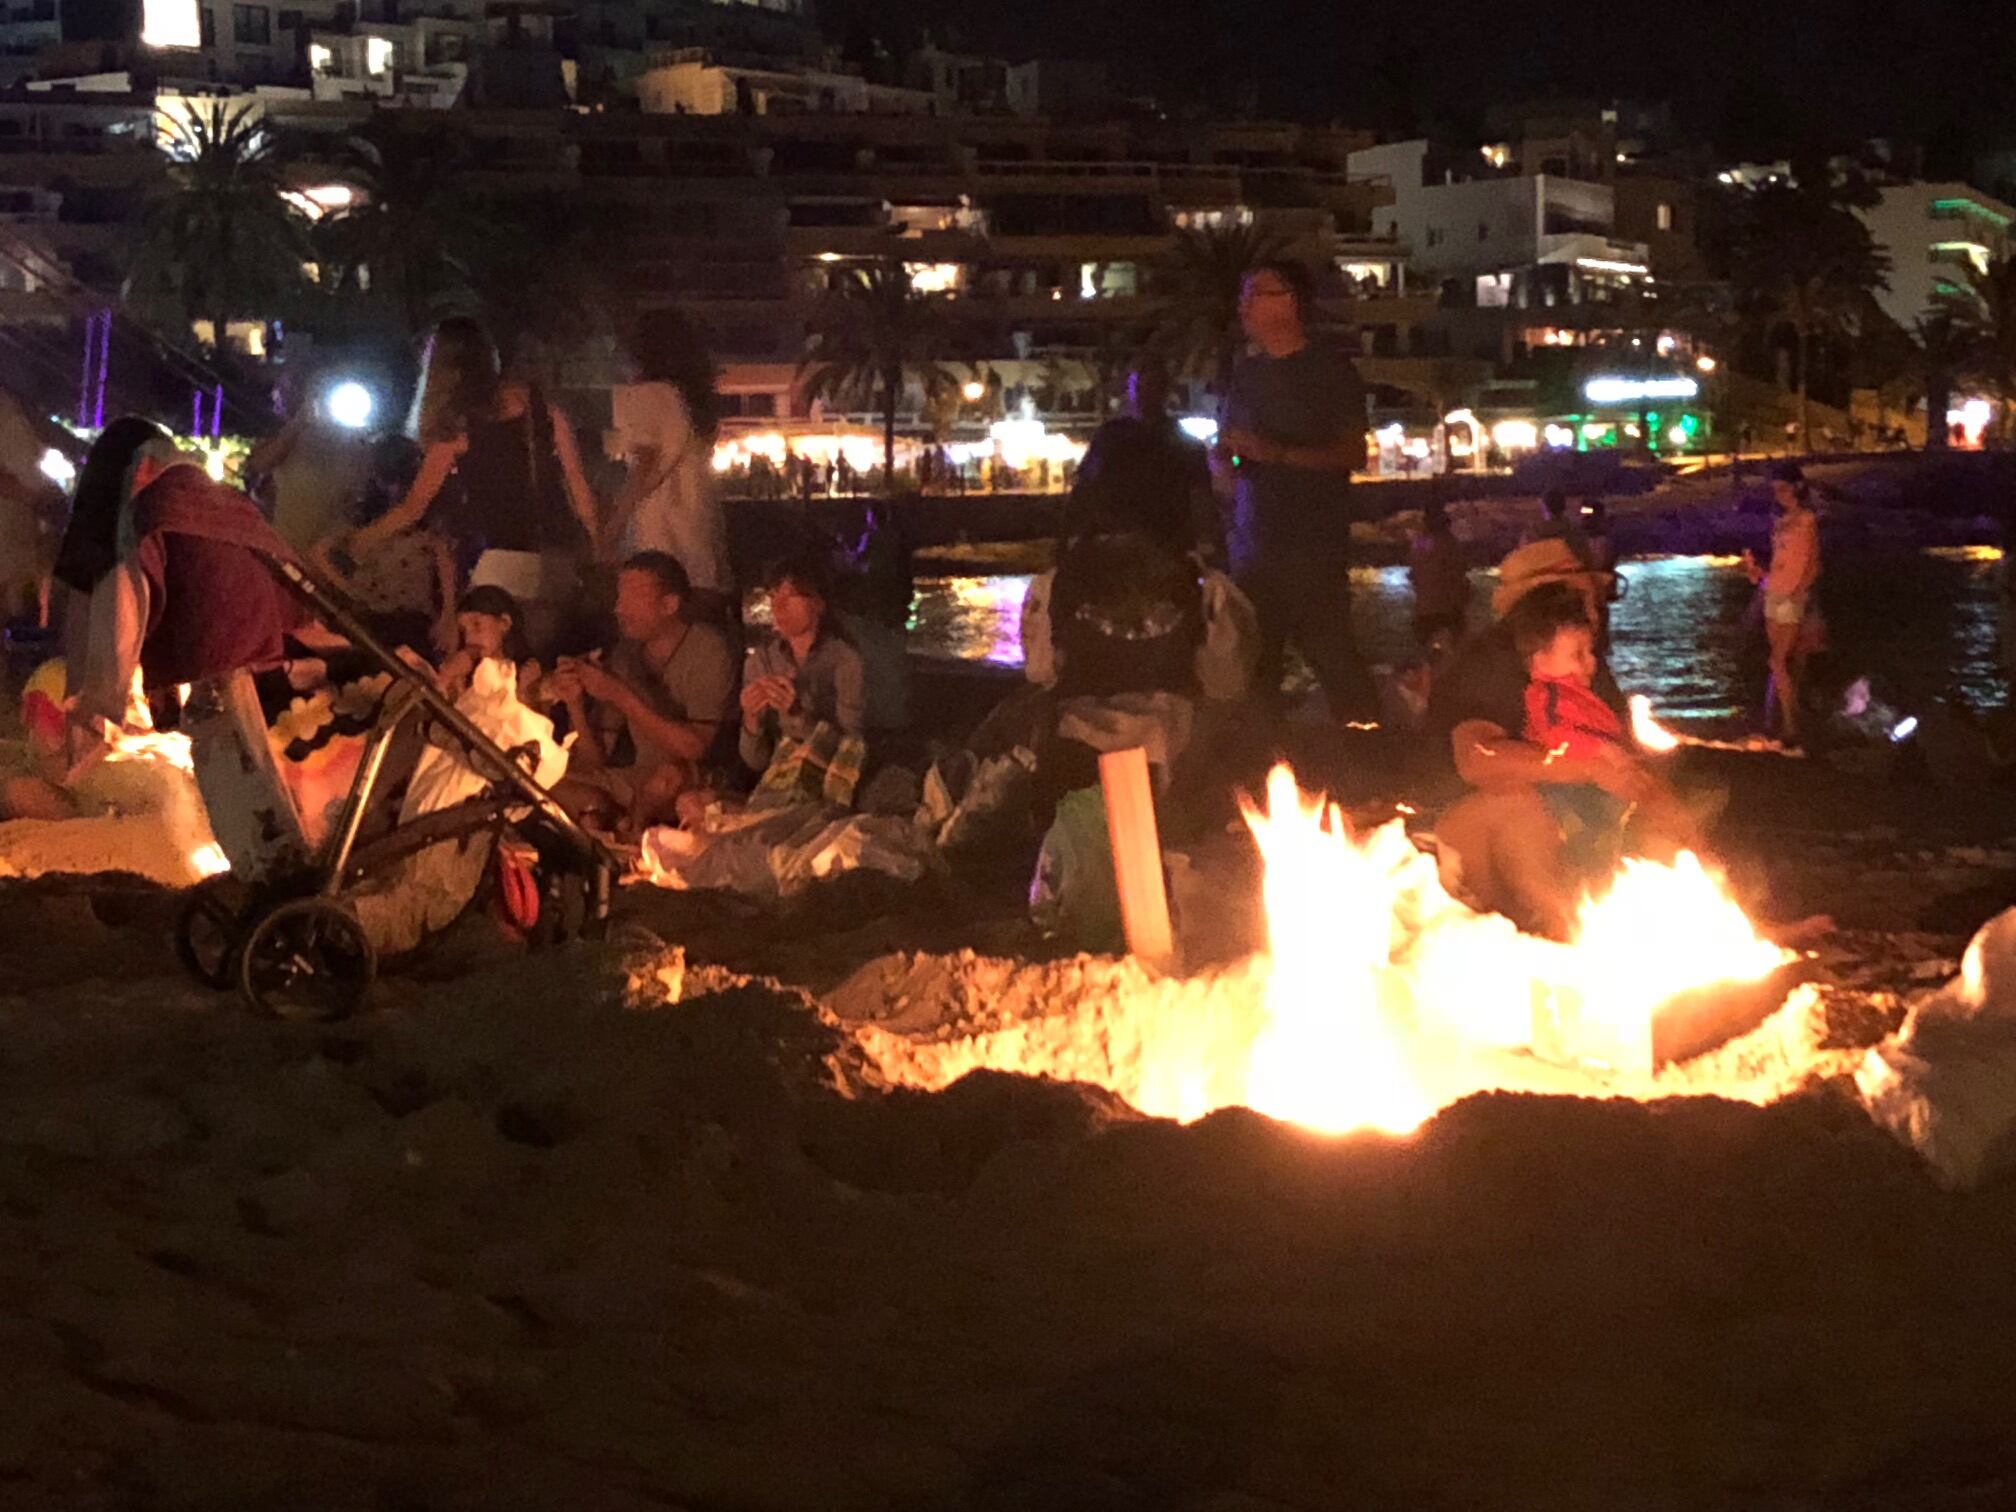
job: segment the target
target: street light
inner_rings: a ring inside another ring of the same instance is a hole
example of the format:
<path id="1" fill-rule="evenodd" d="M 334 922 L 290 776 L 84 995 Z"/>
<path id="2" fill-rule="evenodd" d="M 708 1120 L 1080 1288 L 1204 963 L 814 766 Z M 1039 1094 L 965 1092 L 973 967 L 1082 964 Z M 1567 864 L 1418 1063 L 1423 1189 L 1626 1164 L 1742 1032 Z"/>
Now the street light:
<path id="1" fill-rule="evenodd" d="M 968 380 L 962 387 L 961 394 L 965 401 L 971 403 L 977 403 L 985 396 L 986 390 L 985 384 L 978 379 Z"/>
<path id="2" fill-rule="evenodd" d="M 347 429 L 362 430 L 370 425 L 377 402 L 368 387 L 355 380 L 343 380 L 333 385 L 326 394 L 325 405 L 328 416 L 336 424 Z"/>

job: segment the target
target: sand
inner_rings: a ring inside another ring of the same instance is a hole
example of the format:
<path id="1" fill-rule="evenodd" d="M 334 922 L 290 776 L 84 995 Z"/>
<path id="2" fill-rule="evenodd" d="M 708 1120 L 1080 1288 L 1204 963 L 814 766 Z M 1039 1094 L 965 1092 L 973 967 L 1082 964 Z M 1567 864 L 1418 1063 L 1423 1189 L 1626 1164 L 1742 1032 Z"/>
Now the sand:
<path id="1" fill-rule="evenodd" d="M 384 989 L 377 1012 L 339 1027 L 268 1023 L 178 981 L 165 947 L 174 894 L 118 878 L 0 883 L 0 1322 L 10 1390 L 0 1426 L 0 1507 L 27 1509 L 810 1509 L 1761 1508 L 1975 1509 L 2016 1503 L 2016 1374 L 2008 1366 L 2016 1221 L 2007 1186 L 1947 1194 L 1830 1079 L 1765 1109 L 1708 1099 L 1470 1098 L 1408 1140 L 1318 1138 L 1238 1110 L 1178 1128 L 1087 1088 L 981 1073 L 937 1094 L 888 1090 L 840 1016 L 928 1031 L 936 999 L 835 991 L 888 954 L 972 950 L 1033 970 L 1046 956 L 1014 912 L 1012 867 L 908 889 L 855 878 L 772 912 L 704 896 L 624 891 L 625 941 L 540 957 L 511 956 L 479 929 Z M 1869 825 L 1871 792 L 1763 771 L 1738 789 L 1730 812 L 1763 839 L 1735 863 L 1763 915 L 1829 904 L 1847 925 L 1822 950 L 1828 1030 L 1843 1044 L 1874 1042 L 1938 981 L 2016 876 L 2007 802 L 1895 791 Z M 683 1002 L 652 1002 L 661 956 L 635 950 L 643 926 L 683 946 Z"/>

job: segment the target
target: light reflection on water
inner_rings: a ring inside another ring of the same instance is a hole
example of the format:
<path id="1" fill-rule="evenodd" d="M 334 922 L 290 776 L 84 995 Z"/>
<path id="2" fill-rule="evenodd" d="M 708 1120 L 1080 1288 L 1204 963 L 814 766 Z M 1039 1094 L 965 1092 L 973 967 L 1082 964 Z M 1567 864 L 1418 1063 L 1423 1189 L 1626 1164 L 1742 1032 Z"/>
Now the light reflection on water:
<path id="1" fill-rule="evenodd" d="M 1821 593 L 1829 621 L 1833 681 L 1869 675 L 1892 701 L 1908 707 L 1955 691 L 1978 707 L 2001 706 L 2007 696 L 1998 648 L 1999 550 L 1977 546 L 1849 560 L 1831 565 Z M 1613 666 L 1622 687 L 1648 695 L 1661 716 L 1705 726 L 1734 726 L 1762 703 L 1762 635 L 1751 608 L 1753 590 L 1735 557 L 1673 557 L 1625 562 L 1626 595 L 1612 608 Z M 1023 665 L 1018 622 L 1030 575 L 920 577 L 910 629 L 912 650 L 924 655 L 1013 669 Z M 1403 567 L 1353 569 L 1354 615 L 1362 643 L 1373 662 L 1391 664 L 1414 656 L 1411 594 Z M 1493 574 L 1472 574 L 1476 623 L 1486 618 Z"/>

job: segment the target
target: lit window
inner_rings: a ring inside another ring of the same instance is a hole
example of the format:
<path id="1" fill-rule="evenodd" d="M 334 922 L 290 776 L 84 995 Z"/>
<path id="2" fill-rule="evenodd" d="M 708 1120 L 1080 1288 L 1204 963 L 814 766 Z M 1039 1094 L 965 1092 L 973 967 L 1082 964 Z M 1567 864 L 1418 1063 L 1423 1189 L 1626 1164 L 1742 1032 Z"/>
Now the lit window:
<path id="1" fill-rule="evenodd" d="M 324 44 L 314 43 L 308 47 L 308 60 L 311 71 L 316 74 L 327 74 L 333 71 L 333 55 L 331 49 Z"/>
<path id="2" fill-rule="evenodd" d="M 1673 230 L 1673 206 L 1668 202 L 1661 202 L 1657 205 L 1656 214 L 1656 226 L 1658 230 L 1664 232 Z"/>
<path id="3" fill-rule="evenodd" d="M 919 294 L 939 294 L 956 292 L 961 281 L 962 267 L 955 263 L 905 263 L 905 270 L 908 275 L 912 291 Z"/>
<path id="4" fill-rule="evenodd" d="M 374 77 L 391 73 L 395 48 L 391 40 L 376 36 L 368 36 L 365 45 L 365 59 L 367 72 Z"/>

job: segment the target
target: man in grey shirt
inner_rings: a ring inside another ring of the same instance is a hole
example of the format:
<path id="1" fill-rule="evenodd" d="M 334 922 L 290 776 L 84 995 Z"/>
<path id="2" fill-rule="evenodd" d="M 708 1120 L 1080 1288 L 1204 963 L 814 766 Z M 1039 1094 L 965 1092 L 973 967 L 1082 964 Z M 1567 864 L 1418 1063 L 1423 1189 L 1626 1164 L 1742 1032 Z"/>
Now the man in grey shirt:
<path id="1" fill-rule="evenodd" d="M 767 768 L 781 736 L 805 737 L 824 722 L 851 736 L 865 734 L 867 713 L 867 679 L 860 652 L 831 628 L 829 572 L 818 555 L 810 553 L 774 567 L 767 582 L 775 635 L 749 652 L 741 698 L 742 720 L 739 745 L 742 762 L 757 774 Z"/>
<path id="2" fill-rule="evenodd" d="M 1279 689 L 1285 645 L 1291 637 L 1311 664 L 1327 696 L 1334 719 L 1375 720 L 1378 708 L 1377 692 L 1356 644 L 1349 597 L 1351 473 L 1364 465 L 1366 413 L 1363 387 L 1349 358 L 1311 343 L 1305 325 L 1308 277 L 1297 263 L 1265 263 L 1249 273 L 1242 288 L 1239 317 L 1254 350 L 1236 366 L 1221 412 L 1217 459 L 1233 468 L 1235 499 L 1228 548 L 1232 575 L 1258 613 L 1262 646 L 1261 685 L 1271 695 Z"/>
<path id="3" fill-rule="evenodd" d="M 735 706 L 736 672 L 734 652 L 723 630 L 688 619 L 684 608 L 692 590 L 682 564 L 667 552 L 643 552 L 631 557 L 619 571 L 615 615 L 622 638 L 606 660 L 563 660 L 552 678 L 552 690 L 566 707 L 578 736 L 559 795 L 570 808 L 584 812 L 615 805 L 632 831 L 673 820 L 679 795 L 700 783 L 706 763 L 724 759 Z"/>

